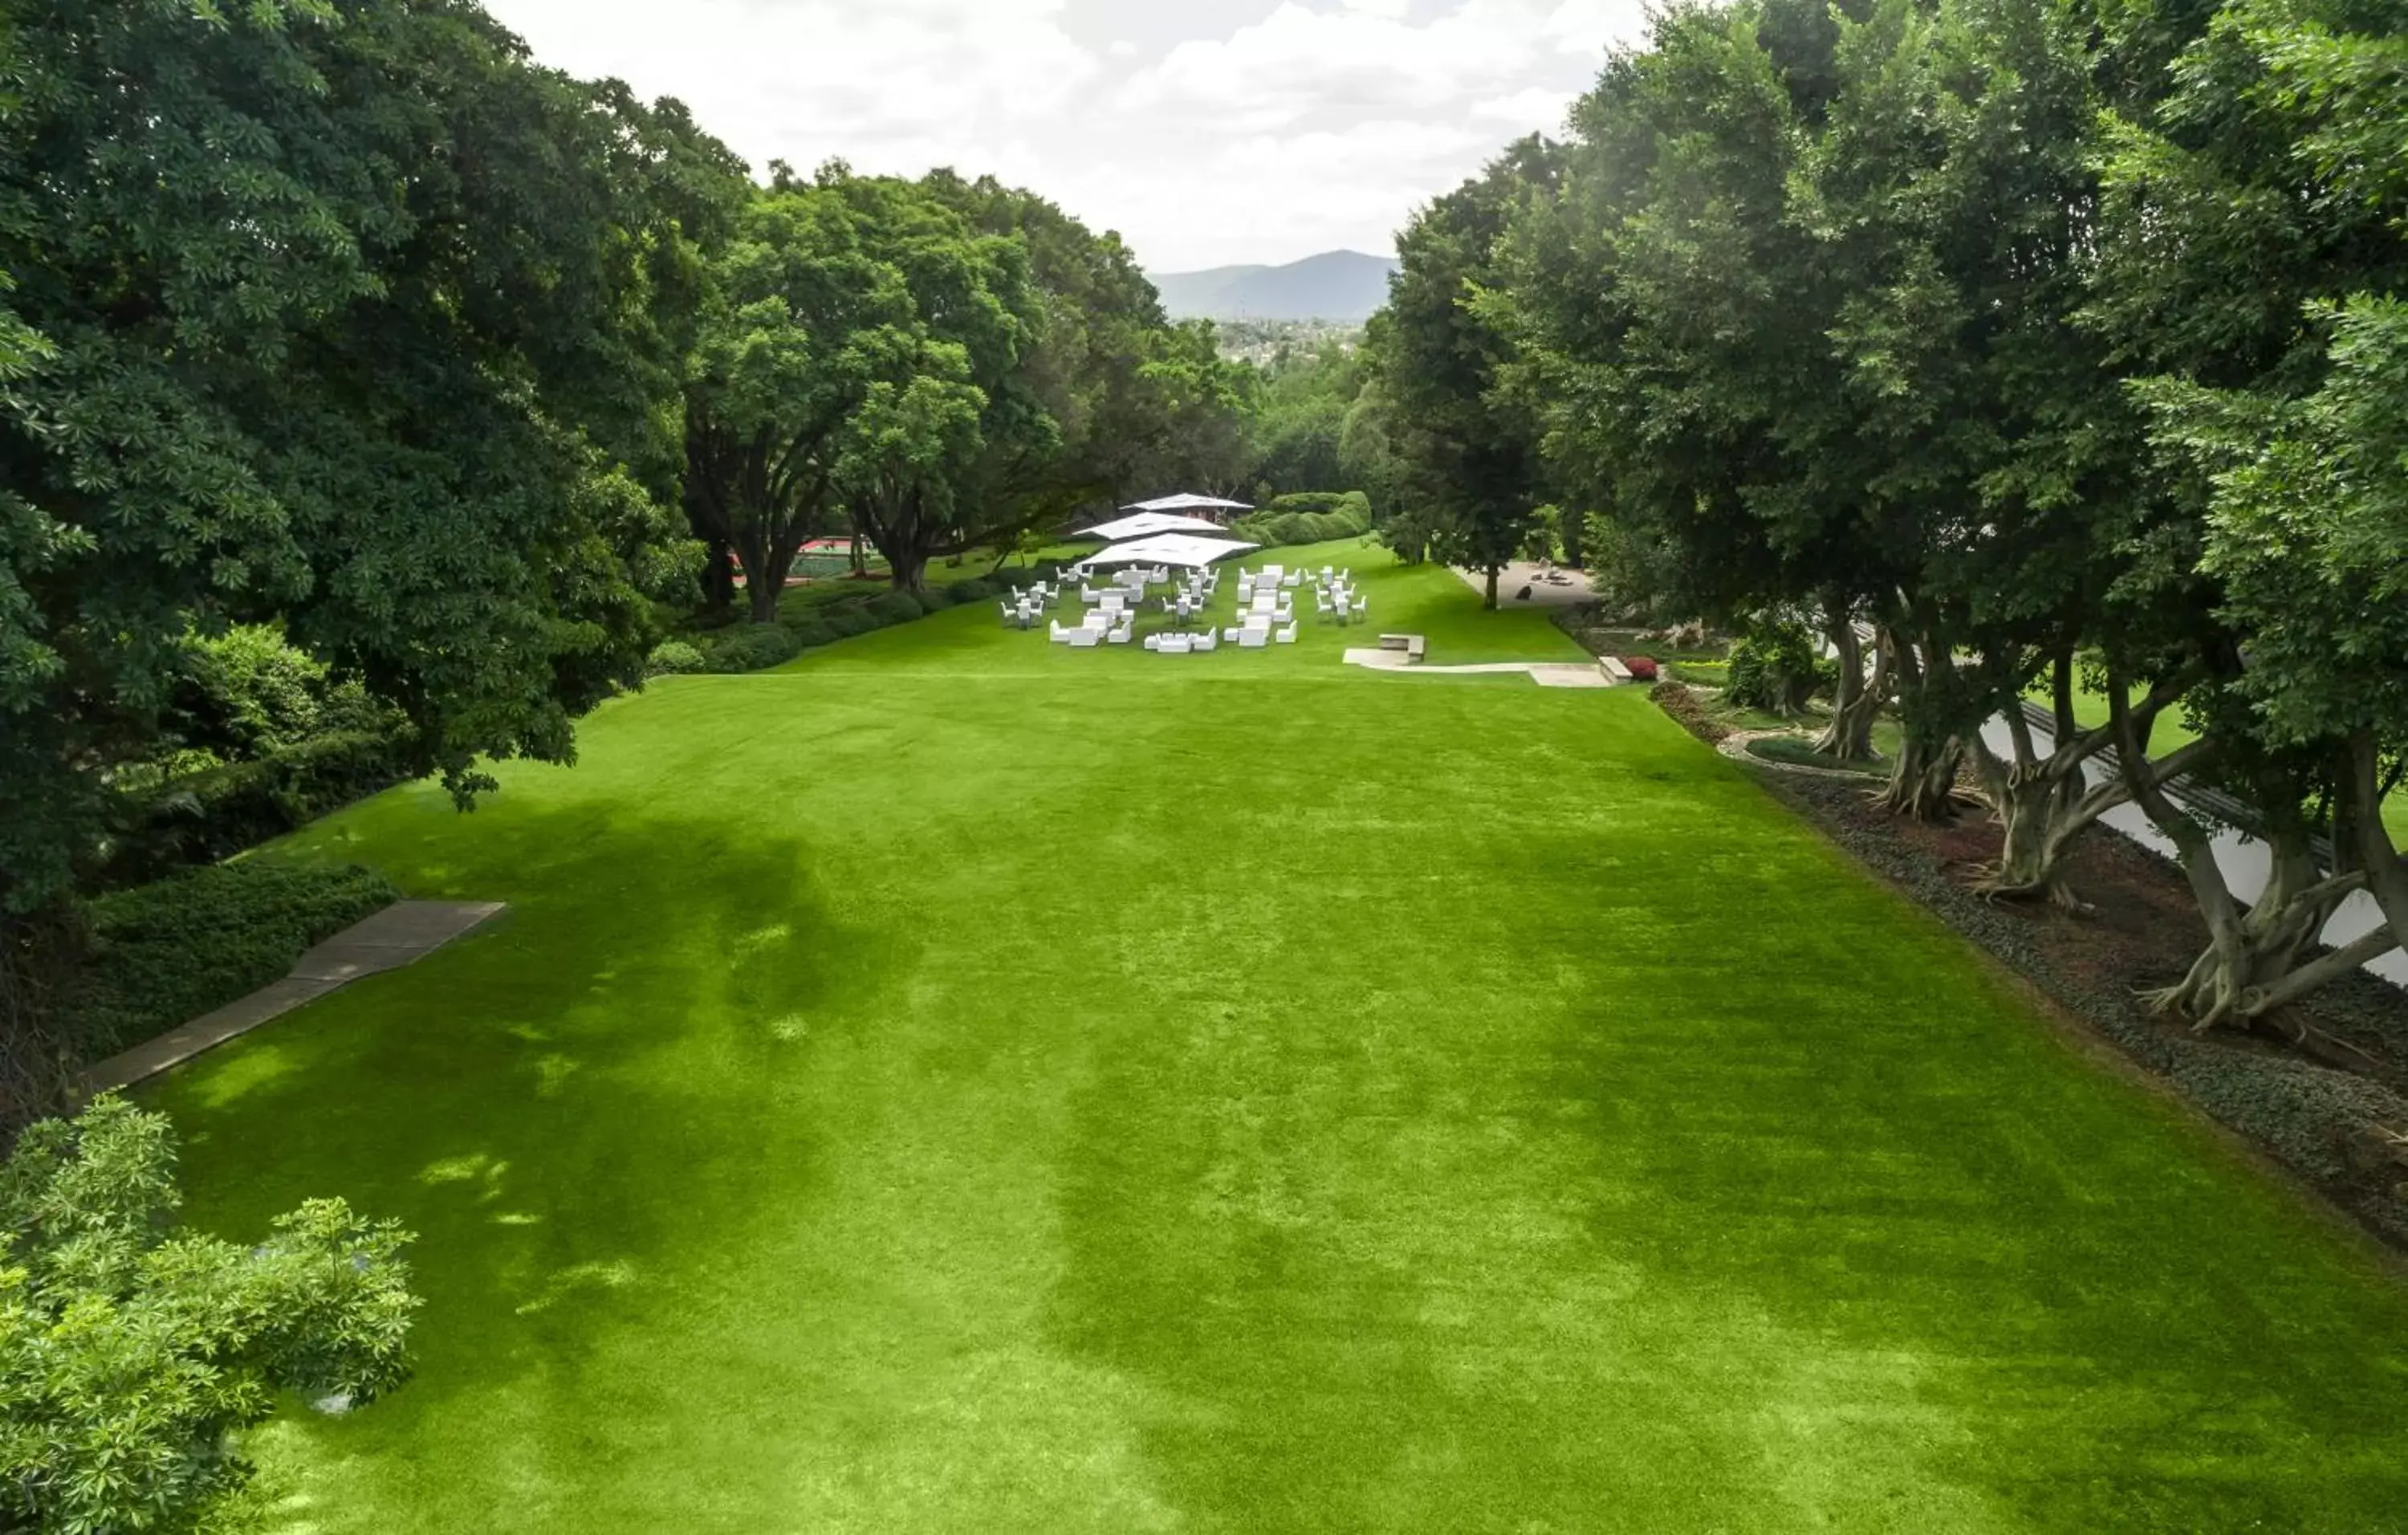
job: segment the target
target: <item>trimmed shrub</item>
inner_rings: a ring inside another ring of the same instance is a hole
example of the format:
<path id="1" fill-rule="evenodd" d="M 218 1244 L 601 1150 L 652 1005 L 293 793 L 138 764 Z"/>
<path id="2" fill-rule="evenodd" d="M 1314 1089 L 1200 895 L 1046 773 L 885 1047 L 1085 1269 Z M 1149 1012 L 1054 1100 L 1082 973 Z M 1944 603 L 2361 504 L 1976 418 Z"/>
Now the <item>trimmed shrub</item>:
<path id="1" fill-rule="evenodd" d="M 741 674 L 773 667 L 794 658 L 802 648 L 796 636 L 781 624 L 747 624 L 707 640 L 703 650 L 709 671 L 721 674 Z"/>
<path id="2" fill-rule="evenodd" d="M 648 676 L 700 674 L 708 668 L 702 652 L 691 643 L 671 638 L 654 648 L 647 661 L 646 671 Z"/>
<path id="3" fill-rule="evenodd" d="M 809 650 L 832 643 L 840 637 L 827 622 L 824 613 L 811 612 L 798 617 L 794 623 L 781 620 L 781 624 L 794 638 L 799 650 Z"/>
<path id="4" fill-rule="evenodd" d="M 1324 542 L 1357 537 L 1369 531 L 1373 518 L 1368 497 L 1359 492 L 1342 493 L 1305 493 L 1279 497 L 1233 525 L 1231 533 L 1269 548 Z"/>
<path id="5" fill-rule="evenodd" d="M 157 879 L 181 865 L 216 863 L 298 827 L 413 775 L 406 738 L 380 732 L 340 732 L 316 736 L 259 758 L 238 760 L 171 779 L 153 791 L 142 804 L 137 824 L 107 866 L 101 882 L 118 887 Z"/>
<path id="6" fill-rule="evenodd" d="M 882 626 L 879 621 L 861 608 L 849 605 L 825 613 L 824 618 L 828 628 L 839 638 L 851 638 L 871 632 Z"/>
<path id="7" fill-rule="evenodd" d="M 1001 590 L 997 583 L 983 578 L 969 578 L 953 584 L 950 590 L 957 605 L 966 605 L 976 602 L 996 600 L 999 597 Z"/>
<path id="8" fill-rule="evenodd" d="M 892 591 L 875 597 L 865 605 L 864 610 L 874 617 L 881 627 L 913 622 L 924 616 L 928 610 L 919 599 L 907 592 Z"/>
<path id="9" fill-rule="evenodd" d="M 400 898 L 385 879 L 366 868 L 311 868 L 250 860 L 192 869 L 160 882 L 99 897 L 84 909 L 91 947 L 61 1000 L 61 1015 L 84 1060 L 95 1060 L 144 1041 L 282 978 L 306 950 Z"/>

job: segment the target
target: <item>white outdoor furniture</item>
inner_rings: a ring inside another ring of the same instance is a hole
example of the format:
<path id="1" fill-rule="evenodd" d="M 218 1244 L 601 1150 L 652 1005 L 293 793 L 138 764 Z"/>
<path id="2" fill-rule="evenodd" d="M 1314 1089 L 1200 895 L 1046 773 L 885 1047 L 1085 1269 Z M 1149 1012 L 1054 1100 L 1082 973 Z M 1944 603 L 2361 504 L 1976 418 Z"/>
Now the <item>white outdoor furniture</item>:
<path id="1" fill-rule="evenodd" d="M 1250 627 L 1237 632 L 1236 639 L 1240 649 L 1265 649 L 1270 643 L 1272 632 L 1267 627 L 1259 628 Z"/>
<path id="2" fill-rule="evenodd" d="M 1073 648 L 1095 648 L 1105 642 L 1106 631 L 1099 628 L 1082 628 L 1067 632 L 1065 642 Z"/>
<path id="3" fill-rule="evenodd" d="M 1283 645 L 1295 644 L 1297 639 L 1298 625 L 1293 621 L 1276 632 L 1275 638 L 1276 642 Z"/>
<path id="4" fill-rule="evenodd" d="M 1332 600 L 1326 593 L 1316 593 L 1316 610 L 1318 613 L 1325 615 L 1330 614 L 1334 611 Z"/>
<path id="5" fill-rule="evenodd" d="M 1292 589 L 1300 587 L 1303 577 L 1301 570 L 1288 572 L 1280 583 L 1284 587 Z"/>
<path id="6" fill-rule="evenodd" d="M 1220 643 L 1219 637 L 1208 630 L 1192 637 L 1192 650 L 1197 653 L 1208 653 L 1215 651 Z"/>
<path id="7" fill-rule="evenodd" d="M 1193 637 L 1176 634 L 1158 638 L 1162 640 L 1155 648 L 1163 654 L 1189 654 L 1193 648 Z"/>
<path id="8" fill-rule="evenodd" d="M 1055 620 L 1051 624 L 1051 641 L 1054 643 L 1062 643 L 1066 644 L 1074 642 L 1074 637 L 1082 632 L 1082 630 L 1067 628 Z"/>
<path id="9" fill-rule="evenodd" d="M 1134 640 L 1134 629 L 1126 624 L 1109 631 L 1108 642 L 1114 645 L 1126 645 Z"/>

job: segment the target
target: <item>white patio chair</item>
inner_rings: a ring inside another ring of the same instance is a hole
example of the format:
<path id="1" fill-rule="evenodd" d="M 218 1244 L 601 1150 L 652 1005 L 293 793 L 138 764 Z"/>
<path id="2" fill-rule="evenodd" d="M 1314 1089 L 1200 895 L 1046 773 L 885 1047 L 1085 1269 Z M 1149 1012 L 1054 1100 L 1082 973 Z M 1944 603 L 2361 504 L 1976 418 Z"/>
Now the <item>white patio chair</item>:
<path id="1" fill-rule="evenodd" d="M 1316 597 L 1316 610 L 1319 614 L 1327 615 L 1333 613 L 1333 601 L 1326 593 L 1317 593 Z"/>
<path id="2" fill-rule="evenodd" d="M 1292 589 L 1300 587 L 1303 577 L 1301 569 L 1286 573 L 1281 583 L 1283 587 Z"/>
<path id="3" fill-rule="evenodd" d="M 1075 637 L 1084 631 L 1078 629 L 1067 628 L 1057 621 L 1051 623 L 1051 642 L 1065 644 L 1075 643 Z"/>

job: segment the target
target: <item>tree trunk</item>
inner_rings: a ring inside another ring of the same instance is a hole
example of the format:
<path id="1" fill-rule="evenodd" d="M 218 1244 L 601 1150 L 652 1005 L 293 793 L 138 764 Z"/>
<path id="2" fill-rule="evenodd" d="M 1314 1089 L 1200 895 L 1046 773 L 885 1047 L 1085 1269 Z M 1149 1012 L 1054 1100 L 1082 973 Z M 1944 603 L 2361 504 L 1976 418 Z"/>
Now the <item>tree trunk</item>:
<path id="1" fill-rule="evenodd" d="M 706 608 L 714 614 L 724 614 L 733 607 L 735 595 L 735 581 L 732 548 L 724 538 L 714 538 L 710 541 L 705 564 L 700 579 Z"/>
<path id="2" fill-rule="evenodd" d="M 924 593 L 924 571 L 930 556 L 925 550 L 897 548 L 886 551 L 891 574 L 890 582 L 893 589 L 917 595 Z"/>
<path id="3" fill-rule="evenodd" d="M 2211 943 L 2181 983 L 2145 995 L 2153 1010 L 2185 1016 L 2200 1031 L 2222 1025 L 2245 1028 L 2393 946 L 2386 933 L 2336 953 L 2314 958 L 2322 933 L 2342 900 L 2364 882 L 2355 874 L 2327 879 L 2315 866 L 2306 830 L 2294 825 L 2267 839 L 2274 862 L 2269 884 L 2255 905 L 2243 910 L 2232 896 L 2214 857 L 2212 838 L 2186 816 L 2188 833 L 2178 840 L 2185 873 L 2210 929 Z"/>
<path id="4" fill-rule="evenodd" d="M 1922 742 L 1911 736 L 1902 743 L 1887 785 L 1872 796 L 1872 804 L 1889 813 L 1922 822 L 1943 823 L 1955 820 L 1966 802 L 1956 786 L 1964 753 L 1963 743 L 1953 737 L 1936 745 Z"/>
<path id="5" fill-rule="evenodd" d="M 55 902 L 43 911 L 19 916 L 0 911 L 0 1153 L 27 1124 L 62 1111 L 71 1098 L 79 1061 L 59 1023 L 56 997 L 72 975 L 84 943 L 83 932 L 65 902 Z"/>
<path id="6" fill-rule="evenodd" d="M 1865 676 L 1862 643 L 1852 620 L 1842 611 L 1831 620 L 1829 633 L 1839 655 L 1839 684 L 1831 723 L 1814 744 L 1814 751 L 1843 761 L 1867 761 L 1874 756 L 1871 741 L 1872 726 L 1886 698 L 1889 684 L 1888 648 L 1877 639 L 1874 673 L 1869 681 Z"/>
<path id="7" fill-rule="evenodd" d="M 2315 865 L 2311 829 L 2296 813 L 2274 816 L 2259 834 L 2272 859 L 2269 884 L 2255 905 L 2244 910 L 2231 893 L 2214 855 L 2213 838 L 2198 820 L 2172 802 L 2146 757 L 2146 739 L 2119 688 L 2110 686 L 2110 700 L 2118 735 L 2119 768 L 2135 802 L 2175 844 L 2179 861 L 2210 934 L 2210 944 L 2181 983 L 2145 995 L 2153 1010 L 2186 1017 L 2200 1032 L 2220 1026 L 2245 1028 L 2393 947 L 2390 934 L 2381 930 L 2340 951 L 2310 958 L 2338 905 L 2367 882 L 2363 868 L 2344 868 L 2328 878 Z M 2356 862 L 2345 838 L 2335 844 L 2337 856 Z"/>
<path id="8" fill-rule="evenodd" d="M 790 538 L 757 541 L 756 558 L 748 557 L 748 596 L 752 621 L 756 624 L 776 623 L 784 588 L 797 554 Z"/>
<path id="9" fill-rule="evenodd" d="M 1975 891 L 1992 898 L 2043 899 L 2067 910 L 2088 911 L 2064 879 L 2064 868 L 2081 833 L 2112 810 L 2131 802 L 2133 775 L 2122 771 L 2100 785 L 2090 785 L 2086 767 L 2115 740 L 2117 725 L 2085 732 L 2079 727 L 2073 709 L 2075 660 L 2068 652 L 2054 662 L 2054 728 L 2050 753 L 2040 755 L 2020 702 L 2010 706 L 2005 717 L 2014 753 L 2013 762 L 2002 760 L 1977 736 L 1971 749 L 1994 817 L 2004 829 L 2001 857 L 1975 882 Z M 2154 763 L 2143 758 L 2138 768 L 2153 785 L 2163 786 L 2200 766 L 2214 751 L 2206 741 L 2195 741 Z M 2182 697 L 2188 680 L 2177 678 L 2159 683 L 2131 718 L 2136 738 L 2146 747 L 2157 717 Z M 2111 671 L 2110 688 L 2128 695 L 2126 681 Z"/>
<path id="10" fill-rule="evenodd" d="M 1499 584 L 1500 567 L 1493 564 L 1485 567 L 1486 581 L 1484 602 L 1484 608 L 1489 610 L 1496 610 L 1499 605 Z"/>
<path id="11" fill-rule="evenodd" d="M 1872 803 L 1884 811 L 1919 821 L 1940 823 L 1953 821 L 1966 802 L 1955 785 L 1964 756 L 1963 743 L 1953 735 L 1935 739 L 1923 727 L 1910 706 L 1906 732 L 1887 786 L 1872 796 Z M 1891 658 L 1902 695 L 1911 701 L 1921 695 L 1926 674 L 1912 644 L 1899 638 L 1894 629 L 1884 629 L 1882 642 Z"/>

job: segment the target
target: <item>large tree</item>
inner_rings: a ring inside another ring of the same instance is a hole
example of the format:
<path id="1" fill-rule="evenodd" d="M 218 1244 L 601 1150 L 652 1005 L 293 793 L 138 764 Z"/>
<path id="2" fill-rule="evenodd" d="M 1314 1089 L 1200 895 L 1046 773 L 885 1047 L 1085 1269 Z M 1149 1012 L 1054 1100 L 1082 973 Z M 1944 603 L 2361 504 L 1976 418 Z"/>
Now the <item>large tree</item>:
<path id="1" fill-rule="evenodd" d="M 1390 409 L 1394 450 L 1406 466 L 1404 499 L 1422 502 L 1436 514 L 1445 553 L 1485 574 L 1487 606 L 1497 606 L 1498 572 L 1525 545 L 1536 509 L 1545 499 L 1538 445 L 1520 412 L 1499 389 L 1500 372 L 1512 354 L 1510 337 L 1478 302 L 1483 290 L 1500 280 L 1500 249 L 1511 222 L 1526 198 L 1551 190 L 1560 164 L 1557 148 L 1536 136 L 1515 144 L 1474 179 L 1419 211 L 1398 238 L 1400 269 L 1392 280 L 1390 299 L 1371 335 L 1370 364 Z"/>
<path id="2" fill-rule="evenodd" d="M 122 805 L 117 769 L 150 750 L 189 634 L 265 620 L 408 716 L 408 750 L 465 796 L 484 783 L 480 757 L 568 757 L 575 716 L 641 673 L 653 595 L 683 581 L 681 532 L 658 495 L 671 476 L 684 251 L 681 208 L 657 167 L 721 155 L 682 117 L 533 67 L 519 42 L 466 3 L 213 7 L 69 0 L 7 19 L 0 69 L 0 910 L 9 913 L 0 993 L 22 997 L 32 919 L 105 854 Z"/>
<path id="3" fill-rule="evenodd" d="M 2245 800 L 2272 863 L 2270 886 L 2245 910 L 2225 885 L 2210 827 L 2184 802 L 2136 784 L 2133 796 L 2179 849 L 2212 940 L 2187 976 L 2157 999 L 2202 1026 L 2258 1020 L 2384 945 L 2395 931 L 2320 960 L 2315 944 L 2330 914 L 2350 892 L 2397 881 L 2373 801 L 2400 748 L 2387 682 L 2401 663 L 2384 599 L 2396 511 L 2401 329 L 2391 301 L 2408 287 L 2408 178 L 2397 167 L 2408 21 L 2396 7 L 2343 0 L 2241 0 L 2204 19 L 2172 3 L 2111 12 L 2110 57 L 2133 61 L 2117 100 L 2091 322 L 2114 346 L 2150 412 L 2160 460 L 2120 599 L 2136 643 L 2106 679 L 2111 703 L 2172 680 L 2201 736 L 2202 775 Z M 2121 744 L 2128 772 L 2151 754 L 2147 731 L 2134 721 Z"/>

